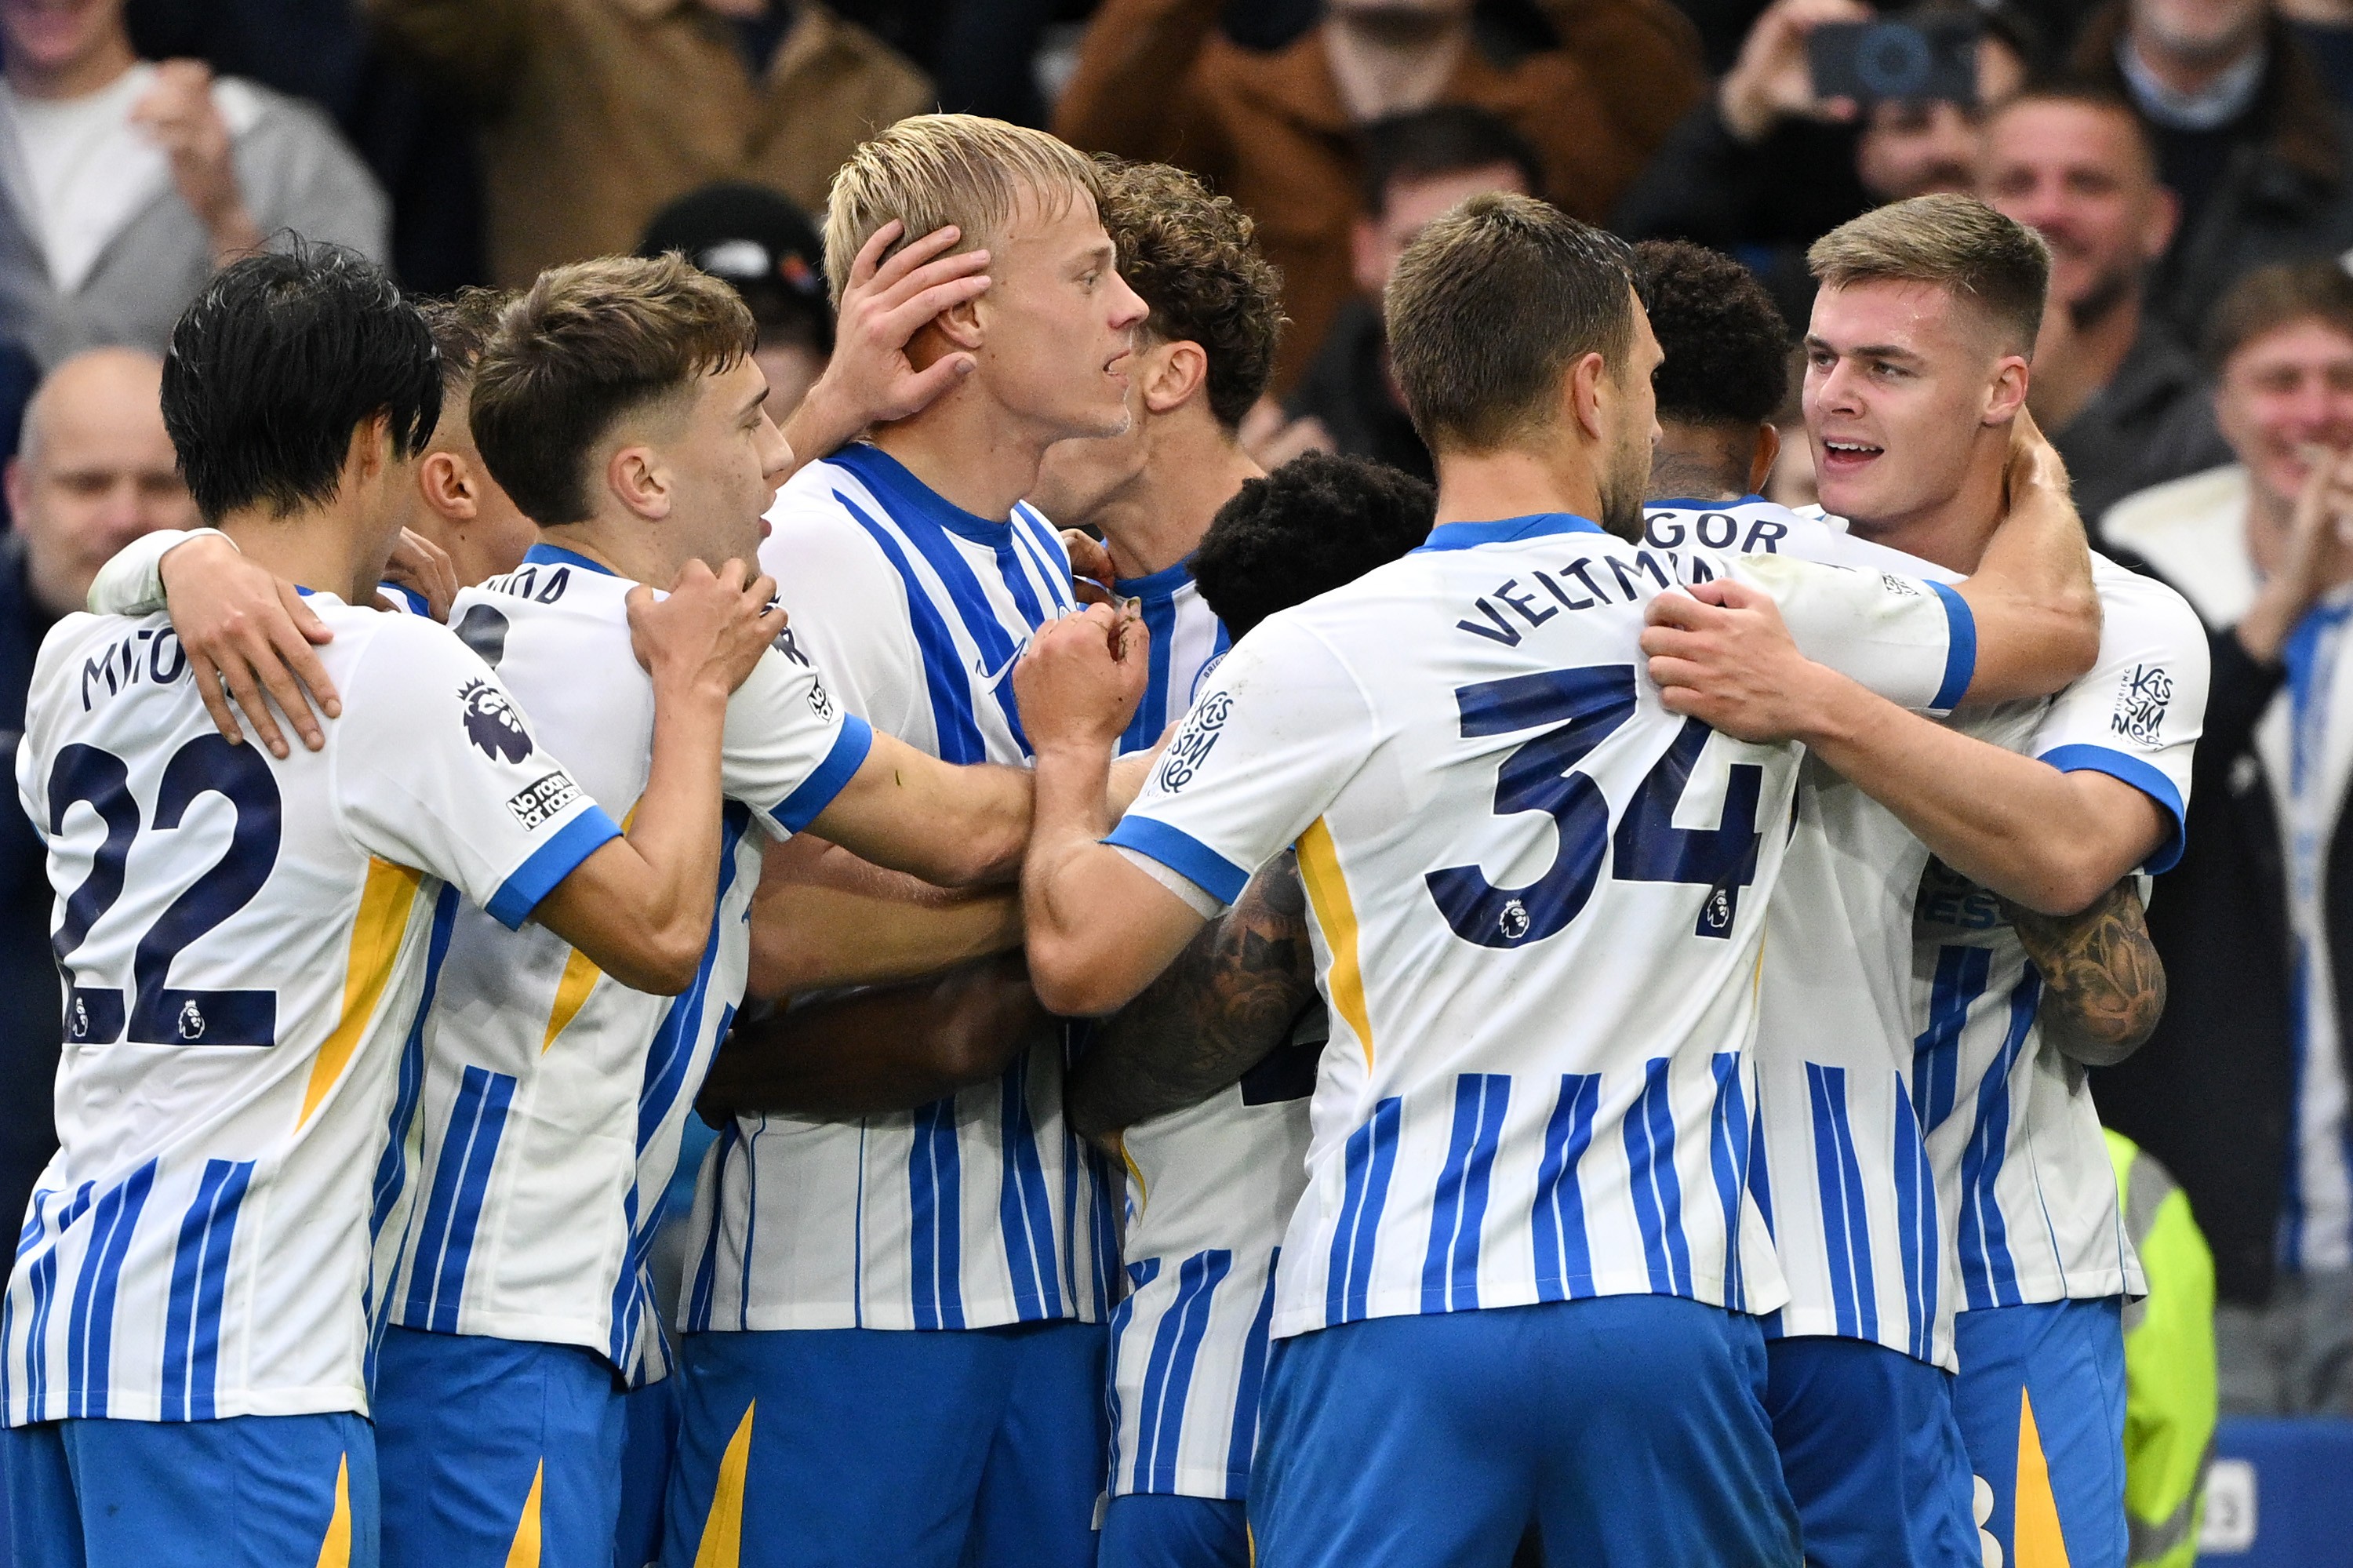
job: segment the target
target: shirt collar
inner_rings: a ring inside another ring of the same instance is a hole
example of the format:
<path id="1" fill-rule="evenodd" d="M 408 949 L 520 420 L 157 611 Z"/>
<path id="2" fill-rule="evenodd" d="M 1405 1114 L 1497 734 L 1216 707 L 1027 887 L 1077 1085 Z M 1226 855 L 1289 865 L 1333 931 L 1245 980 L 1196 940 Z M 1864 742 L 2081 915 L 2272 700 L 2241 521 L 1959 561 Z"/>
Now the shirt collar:
<path id="1" fill-rule="evenodd" d="M 1116 579 L 1113 585 L 1115 591 L 1124 597 L 1145 599 L 1164 599 L 1171 596 L 1192 577 L 1190 564 L 1193 557 L 1189 555 L 1166 568 L 1140 577 Z"/>
<path id="2" fill-rule="evenodd" d="M 523 558 L 523 563 L 529 565 L 560 565 L 575 567 L 601 575 L 615 576 L 608 567 L 583 555 L 541 541 L 530 546 Z"/>
<path id="3" fill-rule="evenodd" d="M 1435 527 L 1426 542 L 1411 553 L 1461 550 L 1557 534 L 1607 532 L 1591 520 L 1570 514 L 1541 514 L 1493 521 L 1452 523 Z"/>
<path id="4" fill-rule="evenodd" d="M 845 468 L 869 487 L 882 496 L 892 513 L 911 512 L 975 542 L 994 547 L 1008 539 L 1011 519 L 993 521 L 958 507 L 937 493 L 894 458 L 875 445 L 860 442 L 843 448 L 828 460 Z"/>

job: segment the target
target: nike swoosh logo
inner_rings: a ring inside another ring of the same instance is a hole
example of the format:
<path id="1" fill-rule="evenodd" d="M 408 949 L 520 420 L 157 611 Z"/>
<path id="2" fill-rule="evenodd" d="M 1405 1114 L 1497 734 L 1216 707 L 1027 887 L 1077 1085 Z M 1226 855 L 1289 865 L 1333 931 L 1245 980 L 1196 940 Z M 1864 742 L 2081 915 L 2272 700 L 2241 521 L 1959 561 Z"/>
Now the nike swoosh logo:
<path id="1" fill-rule="evenodd" d="M 1027 647 L 1029 640 L 1025 638 L 1002 664 L 993 671 L 987 669 L 976 659 L 974 672 L 991 691 L 1000 686 Z"/>

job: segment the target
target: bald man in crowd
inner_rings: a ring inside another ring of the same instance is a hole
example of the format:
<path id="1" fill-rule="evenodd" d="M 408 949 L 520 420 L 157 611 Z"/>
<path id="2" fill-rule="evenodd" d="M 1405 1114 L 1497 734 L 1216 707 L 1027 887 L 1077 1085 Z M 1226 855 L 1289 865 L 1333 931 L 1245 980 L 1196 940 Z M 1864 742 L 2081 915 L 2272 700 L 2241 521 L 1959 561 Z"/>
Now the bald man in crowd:
<path id="1" fill-rule="evenodd" d="M 81 605 L 97 569 L 130 539 L 156 528 L 195 528 L 200 519 L 179 477 L 160 408 L 161 361 L 142 350 L 100 347 L 64 360 L 42 382 L 26 410 L 17 456 L 5 465 L 5 484 L 13 527 L 0 537 L 0 758 L 11 780 L 36 652 L 52 624 Z M 52 900 L 40 846 L 11 788 L 0 802 L 0 1212 L 13 1226 L 56 1143 L 49 1112 L 60 1034 L 60 990 L 48 940 Z"/>

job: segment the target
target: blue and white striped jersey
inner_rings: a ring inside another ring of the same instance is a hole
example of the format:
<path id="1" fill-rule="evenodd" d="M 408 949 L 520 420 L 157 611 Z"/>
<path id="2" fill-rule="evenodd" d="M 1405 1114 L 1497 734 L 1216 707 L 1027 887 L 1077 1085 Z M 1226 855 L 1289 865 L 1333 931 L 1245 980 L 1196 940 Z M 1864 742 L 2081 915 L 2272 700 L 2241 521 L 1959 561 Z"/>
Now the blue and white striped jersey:
<path id="1" fill-rule="evenodd" d="M 1196 1106 L 1129 1128 L 1123 1140 L 1128 1169 L 1124 1262 L 1131 1290 L 1113 1317 L 1113 1496 L 1140 1491 L 1235 1499 L 1245 1496 L 1268 1343 L 1274 1261 L 1304 1180 L 1308 1103 L 1326 1029 L 1318 1009 L 1308 1032 L 1237 1084 Z M 1229 641 L 1181 564 L 1147 577 L 1117 582 L 1118 592 L 1138 599 L 1152 641 L 1150 683 L 1128 737 L 1130 747 L 1150 745 L 1215 673 Z"/>
<path id="2" fill-rule="evenodd" d="M 1229 903 L 1267 857 L 1296 842 L 1332 1034 L 1314 1096 L 1306 1188 L 1283 1241 L 1271 1330 L 1277 1338 L 1371 1317 L 1461 1310 L 1613 1294 L 1657 1293 L 1763 1312 L 1785 1298 L 1768 1240 L 1748 1193 L 1755 973 L 1797 777 L 1796 747 L 1744 744 L 1662 708 L 1636 646 L 1649 599 L 1675 581 L 1729 575 L 1769 591 L 1808 652 L 1913 707 L 1944 707 L 1968 685 L 1975 634 L 1958 596 L 1918 579 L 1715 551 L 1637 548 L 1572 515 L 1441 525 L 1420 550 L 1254 628 L 1220 665 L 1111 842 L 1152 858 Z"/>
<path id="3" fill-rule="evenodd" d="M 1958 1265 L 1962 1310 L 2143 1293 L 2146 1287 L 2127 1234 L 2084 1070 L 2043 1040 L 2038 1020 L 2041 980 L 1990 895 L 1935 863 L 1919 886 L 1915 923 L 1915 1052 L 1910 1079 Z M 2140 789 L 2159 805 L 2173 832 L 2145 869 L 2160 873 L 2179 860 L 2194 745 L 2201 729 L 2209 681 L 2208 641 L 2195 613 L 2174 589 L 2094 556 L 2094 581 L 2105 613 L 2100 654 L 2093 670 L 2047 704 L 2007 705 L 1958 721 L 1967 732 L 2067 770 L 2102 771 Z"/>
<path id="4" fill-rule="evenodd" d="M 1145 750 L 1188 709 L 1205 677 L 1217 666 L 1231 645 L 1225 628 L 1202 599 L 1191 576 L 1188 558 L 1147 577 L 1117 580 L 1113 587 L 1119 595 L 1135 599 L 1150 637 L 1150 666 L 1145 691 L 1123 742 L 1123 751 Z"/>
<path id="5" fill-rule="evenodd" d="M 690 1237 L 683 1314 L 687 1330 L 973 1328 L 1061 1318 L 1100 1322 L 1111 1308 L 1117 1270 L 1113 1176 L 1062 1121 L 1066 1044 L 1034 1049 L 1002 1077 L 915 1111 L 839 1119 L 778 1115 L 740 1117 L 723 1128 L 702 1166 Z M 1037 625 L 1073 607 L 1067 556 L 1054 529 L 1027 505 L 1000 521 L 958 510 L 876 447 L 857 444 L 797 472 L 776 498 L 762 562 L 776 579 L 800 646 L 818 661 L 839 702 L 875 727 L 951 762 L 1022 763 L 1028 756 L 1009 672 Z"/>
<path id="6" fill-rule="evenodd" d="M 1939 1228 L 1936 1185 L 1905 1084 L 1911 1060 L 1911 904 L 1928 853 L 1895 816 L 1810 757 L 1802 762 L 1789 842 L 1767 924 L 1755 1047 L 1757 1090 L 1753 1135 L 1762 1148 L 1755 1191 L 1770 1225 L 1789 1302 L 1766 1320 L 1771 1334 L 1869 1340 L 1947 1368 L 1952 1365 L 1950 1255 Z M 1957 574 L 1857 538 L 1821 515 L 1749 497 L 1729 503 L 1671 502 L 1649 508 L 1647 533 L 1655 545 L 1697 542 L 1950 582 Z"/>
<path id="7" fill-rule="evenodd" d="M 765 842 L 804 829 L 859 768 L 871 742 L 865 721 L 843 714 L 789 631 L 730 699 L 722 757 L 723 857 L 710 944 L 694 983 L 677 997 L 653 996 L 611 980 L 584 955 L 543 927 L 507 933 L 470 905 L 457 912 L 423 1027 L 409 1043 L 381 1184 L 388 1192 L 413 1171 L 412 1196 L 383 1227 L 378 1252 L 383 1320 L 411 1329 L 586 1347 L 632 1375 L 661 1366 L 648 1300 L 645 1264 L 693 1097 L 740 1001 L 748 963 L 748 912 Z M 540 544 L 515 572 L 460 592 L 451 612 L 456 632 L 495 667 L 547 738 L 569 758 L 580 786 L 613 816 L 625 819 L 644 789 L 651 761 L 653 686 L 634 656 L 626 600 L 634 585 L 575 553 Z"/>
<path id="8" fill-rule="evenodd" d="M 178 641 L 164 618 L 69 616 L 49 633 L 37 664 L 16 781 L 58 892 L 54 944 L 69 981 L 56 1107 L 60 1146 L 34 1192 L 0 1319 L 0 1396 L 10 1425 L 78 1416 L 169 1421 L 364 1410 L 371 1177 L 384 1145 L 399 1057 L 456 901 L 444 880 L 511 927 L 618 829 L 533 736 L 491 669 L 445 629 L 423 618 L 356 609 L 322 593 L 310 602 L 335 637 L 316 652 L 344 700 L 319 753 L 296 747 L 286 759 L 221 739 L 198 699 Z"/>

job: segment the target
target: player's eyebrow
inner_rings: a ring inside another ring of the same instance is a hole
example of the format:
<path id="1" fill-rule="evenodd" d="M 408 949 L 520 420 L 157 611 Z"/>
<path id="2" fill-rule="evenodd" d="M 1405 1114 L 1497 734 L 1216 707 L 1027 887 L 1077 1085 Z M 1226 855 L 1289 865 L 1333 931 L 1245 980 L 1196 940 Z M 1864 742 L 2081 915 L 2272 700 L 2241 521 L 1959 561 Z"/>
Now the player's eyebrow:
<path id="1" fill-rule="evenodd" d="M 1914 351 L 1894 344 L 1862 344 L 1841 350 L 1810 333 L 1803 341 L 1808 351 L 1818 351 L 1842 357 L 1918 362 L 1922 357 Z"/>
<path id="2" fill-rule="evenodd" d="M 744 401 L 739 407 L 738 415 L 739 418 L 748 418 L 766 398 L 770 390 L 764 376 L 758 390 Z"/>

